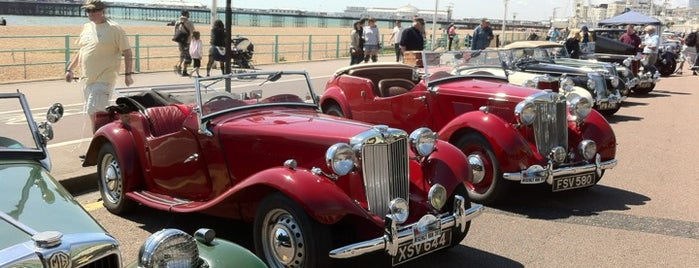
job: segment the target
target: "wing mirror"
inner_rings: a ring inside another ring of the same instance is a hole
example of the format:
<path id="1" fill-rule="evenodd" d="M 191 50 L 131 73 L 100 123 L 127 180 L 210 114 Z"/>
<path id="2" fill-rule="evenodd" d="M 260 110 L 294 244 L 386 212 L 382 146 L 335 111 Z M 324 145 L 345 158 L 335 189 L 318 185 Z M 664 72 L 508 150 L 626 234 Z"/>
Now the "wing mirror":
<path id="1" fill-rule="evenodd" d="M 50 107 L 49 108 L 46 115 L 47 121 L 51 123 L 55 123 L 57 122 L 63 117 L 64 111 L 63 105 L 59 103 L 55 103 Z"/>

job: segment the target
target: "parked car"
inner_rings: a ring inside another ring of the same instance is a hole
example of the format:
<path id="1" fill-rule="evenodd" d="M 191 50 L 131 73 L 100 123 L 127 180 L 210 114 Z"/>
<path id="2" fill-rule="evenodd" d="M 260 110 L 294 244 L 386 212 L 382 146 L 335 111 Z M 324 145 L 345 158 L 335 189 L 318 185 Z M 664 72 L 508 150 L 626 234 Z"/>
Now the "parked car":
<path id="1" fill-rule="evenodd" d="M 51 123 L 57 122 L 63 116 L 63 107 L 59 104 L 55 104 L 49 108 L 46 117 L 48 122 L 36 123 L 25 96 L 21 93 L 0 93 L 0 107 L 9 113 L 3 113 L 0 131 L 0 206 L 0 222 L 3 226 L 0 230 L 0 267 L 121 267 L 121 253 L 118 241 L 114 238 L 80 206 L 50 173 L 51 163 L 47 148 L 47 142 L 53 138 L 53 129 Z"/>
<path id="2" fill-rule="evenodd" d="M 638 49 L 617 40 L 626 32 L 622 29 L 614 29 L 603 28 L 599 29 L 594 29 L 590 31 L 593 37 L 594 42 L 590 42 L 587 50 L 584 50 L 581 59 L 594 59 L 600 61 L 616 63 L 629 67 L 638 80 L 638 84 L 630 90 L 639 94 L 646 94 L 653 90 L 657 83 L 661 75 L 656 66 L 648 65 L 642 61 L 641 57 L 636 54 Z"/>
<path id="3" fill-rule="evenodd" d="M 545 49 L 548 56 L 555 64 L 585 69 L 598 72 L 609 77 L 608 82 L 608 87 L 615 87 L 620 94 L 622 99 L 630 93 L 630 89 L 636 85 L 638 81 L 635 77 L 631 75 L 631 71 L 629 68 L 619 64 L 593 60 L 575 59 L 571 58 L 569 53 L 563 44 L 545 41 L 528 41 L 524 42 L 516 42 L 511 45 L 505 46 L 505 48 L 518 46 L 521 47 L 528 47 Z M 615 76 L 619 81 L 614 80 Z"/>
<path id="4" fill-rule="evenodd" d="M 419 128 L 409 134 L 403 130 L 338 118 L 320 113 L 309 75 L 298 71 L 261 71 L 195 79 L 194 85 L 177 85 L 121 90 L 114 106 L 99 115 L 99 122 L 108 122 L 97 130 L 87 152 L 84 166 L 97 166 L 100 192 L 105 206 L 113 214 L 126 214 L 137 202 L 152 208 L 178 213 L 196 212 L 253 222 L 255 253 L 270 266 L 326 267 L 331 260 L 348 258 L 372 252 L 385 252 L 396 265 L 444 248 L 459 244 L 468 233 L 471 220 L 481 213 L 483 206 L 471 205 L 463 182 L 471 179 L 472 174 L 464 156 L 458 148 L 436 139 L 436 134 L 427 128 Z"/>
<path id="5" fill-rule="evenodd" d="M 507 77 L 510 83 L 534 88 L 558 91 L 564 86 L 570 89 L 561 91 L 565 94 L 575 90 L 580 95 L 588 95 L 592 100 L 593 108 L 604 115 L 613 115 L 621 108 L 622 102 L 625 98 L 618 89 L 621 82 L 619 78 L 608 72 L 600 72 L 587 67 L 576 67 L 557 64 L 545 48 L 532 45 L 537 43 L 515 43 L 508 49 L 473 52 L 465 51 L 470 55 L 481 55 L 477 57 L 473 57 L 457 69 L 464 75 L 475 73 L 489 74 Z M 485 61 L 499 58 L 499 64 L 493 65 Z"/>
<path id="6" fill-rule="evenodd" d="M 616 165 L 616 140 L 613 130 L 601 114 L 592 109 L 592 100 L 573 91 L 565 93 L 538 90 L 510 84 L 506 78 L 484 73 L 463 75 L 461 68 L 475 57 L 487 57 L 489 53 L 451 52 L 423 53 L 424 69 L 398 63 L 355 65 L 339 69 L 327 83 L 325 92 L 321 98 L 321 109 L 328 114 L 410 130 L 426 127 L 437 130 L 439 139 L 447 141 L 461 149 L 467 157 L 473 173 L 473 179 L 466 182 L 470 199 L 480 203 L 495 203 L 506 197 L 513 183 L 526 184 L 550 184 L 552 191 L 562 191 L 593 186 L 601 179 L 605 171 Z M 492 60 L 494 65 L 501 61 L 495 56 Z"/>
<path id="7" fill-rule="evenodd" d="M 159 267 L 182 267 L 203 268 L 226 267 L 265 268 L 267 267 L 261 259 L 245 248 L 241 246 L 223 239 L 217 238 L 214 230 L 203 228 L 196 231 L 192 236 L 180 230 L 170 228 L 161 230 L 151 235 L 147 239 L 142 245 L 139 251 L 138 261 L 130 264 L 126 267 L 152 268 Z"/>

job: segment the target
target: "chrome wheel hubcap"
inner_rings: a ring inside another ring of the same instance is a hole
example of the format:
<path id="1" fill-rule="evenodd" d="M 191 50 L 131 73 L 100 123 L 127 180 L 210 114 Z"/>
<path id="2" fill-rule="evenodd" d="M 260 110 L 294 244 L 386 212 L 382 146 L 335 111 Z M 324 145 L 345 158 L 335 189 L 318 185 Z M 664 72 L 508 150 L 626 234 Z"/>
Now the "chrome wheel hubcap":
<path id="1" fill-rule="evenodd" d="M 267 214 L 266 221 L 268 225 L 265 231 L 267 237 L 264 241 L 265 254 L 276 266 L 289 267 L 302 267 L 305 256 L 305 241 L 299 225 L 291 214 L 281 209 L 276 209 Z"/>
<path id="2" fill-rule="evenodd" d="M 117 203 L 120 201 L 122 192 L 121 190 L 122 178 L 117 160 L 113 155 L 108 155 L 104 157 L 102 165 L 103 175 L 102 173 L 103 190 L 106 195 L 107 201 L 111 203 Z"/>
<path id="3" fill-rule="evenodd" d="M 468 160 L 473 176 L 473 183 L 477 184 L 482 182 L 485 176 L 485 169 L 483 161 L 479 155 L 478 155 L 473 154 L 468 156 Z"/>

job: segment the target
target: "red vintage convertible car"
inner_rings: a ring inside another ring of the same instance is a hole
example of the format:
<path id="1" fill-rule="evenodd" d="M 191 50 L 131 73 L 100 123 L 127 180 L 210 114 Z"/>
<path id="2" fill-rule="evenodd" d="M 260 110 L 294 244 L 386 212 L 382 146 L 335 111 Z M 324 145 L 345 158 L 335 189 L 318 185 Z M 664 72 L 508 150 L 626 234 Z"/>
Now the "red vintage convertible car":
<path id="1" fill-rule="evenodd" d="M 608 123 L 598 112 L 591 109 L 592 102 L 588 95 L 576 93 L 573 88 L 560 88 L 561 93 L 527 88 L 509 84 L 505 77 L 478 75 L 459 75 L 459 67 L 479 54 L 464 54 L 460 51 L 423 54 L 424 69 L 397 63 L 355 65 L 339 69 L 327 83 L 326 90 L 321 99 L 321 107 L 324 113 L 409 130 L 425 127 L 438 130 L 439 138 L 457 146 L 466 154 L 473 173 L 472 180 L 465 183 L 472 201 L 483 203 L 502 201 L 514 181 L 523 184 L 549 183 L 553 192 L 587 187 L 597 184 L 606 170 L 615 166 L 616 141 L 614 133 Z M 493 62 L 500 62 L 495 56 Z"/>
<path id="2" fill-rule="evenodd" d="M 97 166 L 100 190 L 106 209 L 115 214 L 125 214 L 137 203 L 157 209 L 180 213 L 197 212 L 253 222 L 255 251 L 270 267 L 327 267 L 333 259 L 347 258 L 381 250 L 391 257 L 392 264 L 399 264 L 446 247 L 458 245 L 468 232 L 471 220 L 481 213 L 482 205 L 471 206 L 463 181 L 472 179 L 465 157 L 455 146 L 437 140 L 435 132 L 421 127 L 411 133 L 381 125 L 377 126 L 321 114 L 317 104 L 319 99 L 306 72 L 281 71 L 244 73 L 197 79 L 194 85 L 158 87 L 121 91 L 115 105 L 99 117 L 105 124 L 97 130 L 86 155 L 84 166 Z"/>

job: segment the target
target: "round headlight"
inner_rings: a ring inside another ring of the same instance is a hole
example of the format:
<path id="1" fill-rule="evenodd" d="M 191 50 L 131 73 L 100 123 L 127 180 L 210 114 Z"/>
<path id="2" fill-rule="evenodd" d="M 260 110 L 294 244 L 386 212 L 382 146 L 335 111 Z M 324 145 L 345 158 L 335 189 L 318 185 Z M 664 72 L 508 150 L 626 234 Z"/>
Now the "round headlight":
<path id="1" fill-rule="evenodd" d="M 569 78 L 565 78 L 561 81 L 561 85 L 565 87 L 566 86 L 575 86 L 575 84 L 573 80 L 574 79 Z"/>
<path id="2" fill-rule="evenodd" d="M 440 211 L 442 207 L 446 204 L 448 198 L 446 188 L 439 184 L 434 184 L 430 189 L 428 193 L 428 197 L 429 203 L 432 207 L 434 209 L 438 211 Z"/>
<path id="3" fill-rule="evenodd" d="M 525 101 L 518 103 L 516 107 L 515 108 L 515 116 L 520 123 L 524 125 L 530 125 L 535 122 L 534 121 L 536 116 L 536 108 L 534 104 L 532 102 L 528 101 Z"/>
<path id="4" fill-rule="evenodd" d="M 622 75 L 625 77 L 627 77 L 631 75 L 631 73 L 629 69 L 625 68 L 624 67 L 621 71 Z"/>
<path id="5" fill-rule="evenodd" d="M 561 146 L 557 146 L 552 149 L 551 154 L 552 160 L 556 162 L 557 163 L 562 163 L 564 162 L 567 155 L 565 148 L 564 148 Z"/>
<path id="6" fill-rule="evenodd" d="M 616 88 L 619 84 L 619 78 L 615 77 L 612 77 L 611 79 L 611 83 L 612 87 Z"/>
<path id="7" fill-rule="evenodd" d="M 584 119 L 588 116 L 592 109 L 592 105 L 588 99 L 586 98 L 581 97 L 577 97 L 571 101 L 570 106 L 570 110 L 572 114 L 581 119 Z"/>
<path id="8" fill-rule="evenodd" d="M 139 267 L 195 267 L 199 266 L 198 250 L 196 242 L 189 234 L 177 229 L 163 229 L 151 235 L 144 243 L 141 247 L 139 253 Z"/>
<path id="9" fill-rule="evenodd" d="M 589 79 L 587 81 L 587 85 L 588 89 L 594 89 L 596 87 L 596 83 L 595 80 Z"/>
<path id="10" fill-rule="evenodd" d="M 521 86 L 526 87 L 532 88 L 536 88 L 537 86 L 536 82 L 535 82 L 532 80 L 527 80 L 521 84 Z"/>
<path id="11" fill-rule="evenodd" d="M 408 203 L 405 199 L 401 198 L 396 198 L 392 200 L 391 200 L 389 204 L 389 212 L 391 217 L 395 220 L 397 224 L 401 224 L 405 222 L 407 219 L 409 214 L 409 210 Z"/>
<path id="12" fill-rule="evenodd" d="M 595 156 L 597 152 L 596 144 L 594 141 L 590 140 L 583 140 L 579 145 L 579 149 L 580 153 L 584 158 L 586 160 L 592 160 Z"/>
<path id="13" fill-rule="evenodd" d="M 623 60 L 623 65 L 627 67 L 630 67 L 632 63 L 632 59 L 631 58 L 627 58 Z"/>
<path id="14" fill-rule="evenodd" d="M 430 155 L 435 149 L 437 138 L 437 134 L 428 128 L 419 128 L 412 132 L 409 137 L 409 141 L 412 149 L 416 153 L 421 156 L 426 157 Z"/>
<path id="15" fill-rule="evenodd" d="M 326 163 L 331 170 L 336 174 L 340 176 L 344 176 L 354 169 L 356 161 L 356 156 L 350 145 L 343 143 L 338 143 L 331 146 L 326 152 Z"/>

